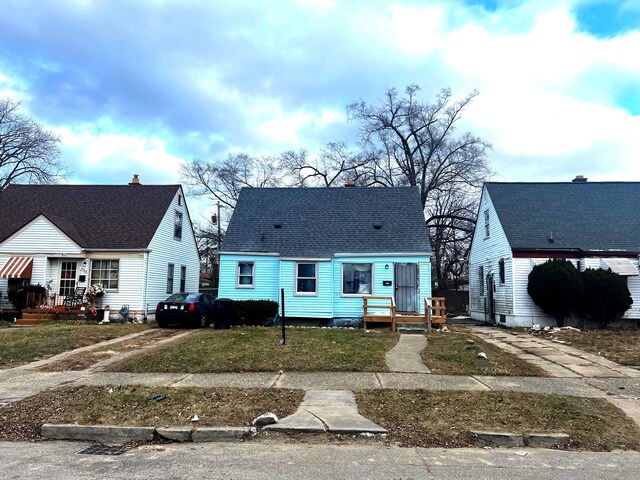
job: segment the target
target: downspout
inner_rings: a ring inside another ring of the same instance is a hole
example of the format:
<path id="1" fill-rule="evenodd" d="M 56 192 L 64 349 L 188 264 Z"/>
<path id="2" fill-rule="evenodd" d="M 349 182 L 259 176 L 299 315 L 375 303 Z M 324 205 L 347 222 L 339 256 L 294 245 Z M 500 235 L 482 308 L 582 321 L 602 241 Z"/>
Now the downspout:
<path id="1" fill-rule="evenodd" d="M 147 297 L 148 283 L 148 273 L 149 263 L 148 259 L 149 255 L 148 251 L 144 253 L 144 268 L 143 283 L 142 302 L 142 306 L 144 309 L 144 318 L 145 323 L 147 320 L 147 313 L 148 307 L 147 303 L 148 295 Z"/>

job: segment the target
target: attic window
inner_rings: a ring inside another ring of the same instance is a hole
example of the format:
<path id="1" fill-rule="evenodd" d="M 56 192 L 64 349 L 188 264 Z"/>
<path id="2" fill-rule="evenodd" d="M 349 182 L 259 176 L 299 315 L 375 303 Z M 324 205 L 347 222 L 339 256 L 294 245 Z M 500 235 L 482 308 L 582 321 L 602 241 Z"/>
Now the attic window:
<path id="1" fill-rule="evenodd" d="M 282 227 L 282 225 L 280 224 L 275 224 L 274 227 L 276 229 L 281 229 Z"/>
<path id="2" fill-rule="evenodd" d="M 490 236 L 490 216 L 489 211 L 488 209 L 484 211 L 484 216 L 485 238 L 489 238 Z"/>
<path id="3" fill-rule="evenodd" d="M 374 229 L 379 230 L 383 227 L 382 226 L 381 224 L 374 224 L 373 227 Z"/>

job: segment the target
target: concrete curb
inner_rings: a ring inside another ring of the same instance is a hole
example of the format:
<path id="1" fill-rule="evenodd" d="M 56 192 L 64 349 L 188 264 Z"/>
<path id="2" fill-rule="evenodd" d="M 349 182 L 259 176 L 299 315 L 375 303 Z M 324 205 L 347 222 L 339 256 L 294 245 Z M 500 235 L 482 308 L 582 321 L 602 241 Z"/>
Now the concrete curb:
<path id="1" fill-rule="evenodd" d="M 204 427 L 198 428 L 175 426 L 177 427 L 138 427 L 99 425 L 50 424 L 44 424 L 41 428 L 41 435 L 47 439 L 56 440 L 65 440 L 88 441 L 104 444 L 120 444 L 130 441 L 153 441 L 155 434 L 166 439 L 181 442 L 189 441 L 198 442 L 233 441 L 242 441 L 247 437 L 256 433 L 256 429 L 249 427 Z"/>
<path id="2" fill-rule="evenodd" d="M 564 433 L 536 433 L 516 434 L 505 432 L 475 431 L 470 431 L 475 440 L 475 445 L 481 447 L 491 447 L 514 448 L 520 447 L 541 448 L 550 448 L 570 445 L 570 440 L 569 435 Z"/>

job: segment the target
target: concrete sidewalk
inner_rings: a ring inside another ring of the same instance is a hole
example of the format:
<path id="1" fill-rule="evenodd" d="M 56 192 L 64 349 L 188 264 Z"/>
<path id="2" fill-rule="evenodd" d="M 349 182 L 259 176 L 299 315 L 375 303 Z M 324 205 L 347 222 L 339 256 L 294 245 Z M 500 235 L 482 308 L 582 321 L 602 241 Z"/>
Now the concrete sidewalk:
<path id="1" fill-rule="evenodd" d="M 632 368 L 623 366 L 599 356 L 539 337 L 527 334 L 509 332 L 502 328 L 486 326 L 467 326 L 471 331 L 485 341 L 498 347 L 522 359 L 543 369 L 552 377 L 571 378 L 640 378 L 640 371 Z"/>

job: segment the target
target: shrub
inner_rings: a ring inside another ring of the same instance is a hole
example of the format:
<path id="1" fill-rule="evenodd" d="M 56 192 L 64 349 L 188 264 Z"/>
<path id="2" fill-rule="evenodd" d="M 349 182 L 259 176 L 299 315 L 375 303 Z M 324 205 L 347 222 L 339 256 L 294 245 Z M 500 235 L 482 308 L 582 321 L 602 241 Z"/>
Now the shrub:
<path id="1" fill-rule="evenodd" d="M 626 279 L 610 270 L 594 269 L 586 269 L 582 274 L 584 290 L 583 296 L 580 307 L 580 313 L 584 316 L 593 320 L 597 321 L 599 327 L 604 328 L 611 322 L 618 320 L 631 306 L 633 302 L 628 288 Z"/>
<path id="2" fill-rule="evenodd" d="M 267 300 L 243 300 L 239 301 L 234 301 L 235 314 L 234 323 L 238 324 L 255 325 L 262 325 L 267 319 L 275 317 L 278 313 L 278 302 Z"/>
<path id="3" fill-rule="evenodd" d="M 13 304 L 14 308 L 17 310 L 24 310 L 27 306 L 27 294 L 31 293 L 40 294 L 44 298 L 46 294 L 46 290 L 43 286 L 39 285 L 29 285 L 16 287 L 9 290 L 7 296 L 9 302 Z M 31 308 L 36 305 L 30 305 Z"/>
<path id="4" fill-rule="evenodd" d="M 582 278 L 579 270 L 575 268 L 571 262 L 563 259 L 554 259 L 534 267 L 528 276 L 528 286 L 527 290 L 536 305 L 540 306 L 545 313 L 555 317 L 558 326 L 562 327 L 566 317 L 575 312 L 582 294 Z"/>

